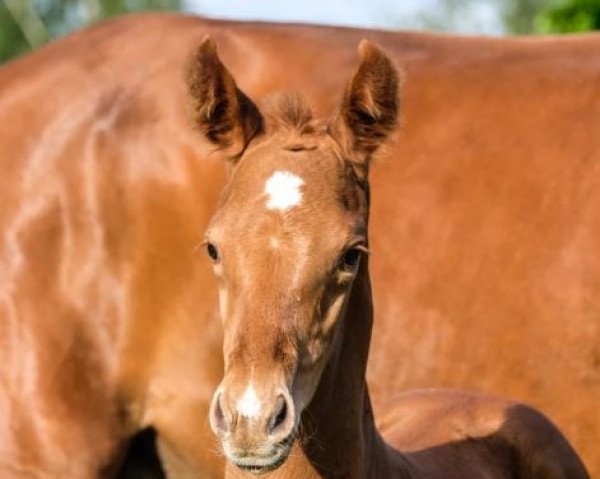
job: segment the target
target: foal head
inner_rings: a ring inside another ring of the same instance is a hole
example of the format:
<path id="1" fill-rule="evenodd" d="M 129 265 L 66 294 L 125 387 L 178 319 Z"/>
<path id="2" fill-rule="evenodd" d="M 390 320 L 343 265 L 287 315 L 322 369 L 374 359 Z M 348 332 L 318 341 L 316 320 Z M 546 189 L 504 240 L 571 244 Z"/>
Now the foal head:
<path id="1" fill-rule="evenodd" d="M 264 115 L 239 89 L 217 55 L 214 43 L 208 38 L 200 46 L 190 66 L 188 78 L 194 121 L 206 138 L 224 151 L 233 165 L 230 181 L 223 193 L 220 205 L 206 232 L 206 247 L 219 285 L 221 314 L 224 327 L 225 376 L 214 396 L 210 414 L 211 427 L 220 438 L 227 458 L 239 467 L 257 473 L 275 469 L 286 459 L 294 440 L 301 413 L 311 401 L 332 348 L 362 256 L 367 252 L 367 227 L 369 200 L 367 178 L 369 160 L 379 145 L 395 129 L 398 106 L 396 73 L 390 60 L 375 46 L 363 40 L 359 48 L 359 65 L 332 120 L 321 125 L 312 120 L 310 111 L 298 97 L 282 97 L 271 114 Z"/>

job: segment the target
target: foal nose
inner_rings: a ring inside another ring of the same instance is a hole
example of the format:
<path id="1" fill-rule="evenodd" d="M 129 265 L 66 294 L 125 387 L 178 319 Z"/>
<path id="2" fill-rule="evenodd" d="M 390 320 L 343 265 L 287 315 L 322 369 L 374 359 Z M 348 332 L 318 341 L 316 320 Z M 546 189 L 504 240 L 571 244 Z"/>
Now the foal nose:
<path id="1" fill-rule="evenodd" d="M 210 412 L 210 423 L 213 430 L 220 437 L 227 437 L 239 443 L 240 447 L 249 449 L 259 446 L 265 442 L 277 443 L 288 438 L 294 429 L 294 407 L 290 394 L 286 391 L 280 391 L 275 394 L 261 395 L 251 383 L 241 394 L 229 394 L 227 388 L 219 388 L 214 396 Z"/>

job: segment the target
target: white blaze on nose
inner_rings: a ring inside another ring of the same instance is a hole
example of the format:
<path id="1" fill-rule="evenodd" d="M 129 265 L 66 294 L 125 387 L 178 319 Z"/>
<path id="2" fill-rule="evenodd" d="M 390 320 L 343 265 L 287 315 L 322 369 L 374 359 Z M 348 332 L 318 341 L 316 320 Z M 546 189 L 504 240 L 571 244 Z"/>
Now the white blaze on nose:
<path id="1" fill-rule="evenodd" d="M 300 189 L 304 182 L 301 178 L 287 171 L 277 171 L 270 176 L 265 184 L 265 192 L 268 196 L 267 204 L 267 208 L 284 211 L 301 203 L 302 197 L 302 193 Z"/>
<path id="2" fill-rule="evenodd" d="M 244 393 L 237 403 L 237 409 L 239 414 L 248 418 L 255 418 L 259 415 L 261 408 L 261 403 L 259 399 L 256 394 L 255 390 L 252 384 L 249 384 Z"/>

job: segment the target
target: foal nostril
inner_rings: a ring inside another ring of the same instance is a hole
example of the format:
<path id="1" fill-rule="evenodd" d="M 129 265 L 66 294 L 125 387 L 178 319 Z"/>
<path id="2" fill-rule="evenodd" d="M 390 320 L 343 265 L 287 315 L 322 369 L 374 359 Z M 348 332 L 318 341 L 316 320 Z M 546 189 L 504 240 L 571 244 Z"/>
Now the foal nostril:
<path id="1" fill-rule="evenodd" d="M 283 395 L 279 395 L 275 408 L 275 412 L 271 418 L 269 422 L 268 429 L 269 434 L 273 434 L 277 432 L 286 421 L 289 411 L 288 407 L 287 402 Z"/>
<path id="2" fill-rule="evenodd" d="M 221 403 L 221 394 L 219 393 L 217 397 L 214 399 L 213 406 L 211 413 L 211 417 L 213 425 L 219 432 L 224 433 L 228 433 L 229 429 L 227 418 L 223 410 Z"/>

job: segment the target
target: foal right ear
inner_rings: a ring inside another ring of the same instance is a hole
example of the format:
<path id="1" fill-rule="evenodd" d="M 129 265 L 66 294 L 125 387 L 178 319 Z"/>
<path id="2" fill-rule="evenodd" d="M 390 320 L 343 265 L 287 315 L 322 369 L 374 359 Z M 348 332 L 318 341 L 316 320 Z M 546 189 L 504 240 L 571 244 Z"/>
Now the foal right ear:
<path id="1" fill-rule="evenodd" d="M 204 136 L 208 140 L 220 149 L 224 149 L 231 160 L 236 162 L 252 139 L 263 130 L 263 119 L 257 107 L 237 86 L 232 76 L 219 59 L 215 42 L 208 36 L 203 40 L 189 64 L 187 72 L 187 82 L 191 106 L 191 113 L 194 124 Z"/>
<path id="2" fill-rule="evenodd" d="M 363 40 L 359 46 L 359 65 L 348 85 L 337 115 L 330 126 L 332 134 L 340 141 L 349 156 L 357 166 L 363 165 L 367 167 L 371 156 L 390 135 L 396 130 L 399 110 L 399 82 L 397 73 L 393 63 L 376 44 Z"/>

